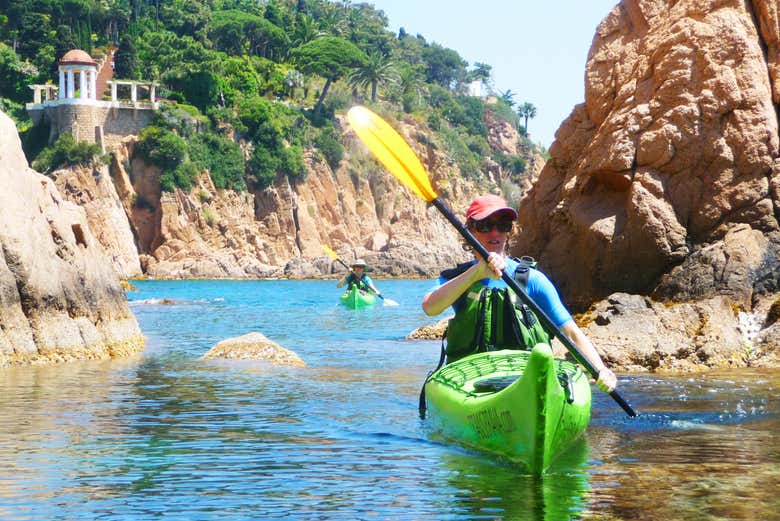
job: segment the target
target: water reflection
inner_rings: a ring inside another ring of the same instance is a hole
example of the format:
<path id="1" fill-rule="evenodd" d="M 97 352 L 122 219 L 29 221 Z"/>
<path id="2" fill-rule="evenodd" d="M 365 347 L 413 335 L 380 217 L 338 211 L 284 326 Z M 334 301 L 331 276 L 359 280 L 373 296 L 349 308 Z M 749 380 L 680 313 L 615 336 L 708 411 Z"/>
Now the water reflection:
<path id="1" fill-rule="evenodd" d="M 645 415 L 635 422 L 618 423 L 599 412 L 588 429 L 596 464 L 591 470 L 592 498 L 588 513 L 581 519 L 610 519 L 741 520 L 777 519 L 780 503 L 776 493 L 780 488 L 780 448 L 776 432 L 780 425 L 778 371 L 734 371 L 727 375 L 714 373 L 693 378 L 647 377 L 645 384 L 649 390 L 643 395 Z"/>
<path id="2" fill-rule="evenodd" d="M 548 521 L 568 520 L 576 517 L 586 509 L 589 489 L 587 462 L 589 451 L 587 440 L 582 438 L 566 452 L 561 455 L 548 473 L 538 476 L 521 473 L 514 465 L 497 461 L 493 458 L 467 452 L 451 452 L 442 457 L 441 464 L 448 474 L 448 482 L 456 491 L 445 508 L 455 510 L 463 519 L 486 519 Z"/>
<path id="3" fill-rule="evenodd" d="M 273 520 L 278 519 L 507 520 L 767 520 L 777 519 L 780 505 L 780 370 L 765 370 L 689 376 L 636 375 L 622 380 L 624 391 L 644 416 L 628 420 L 605 393 L 596 392 L 586 444 L 566 455 L 575 458 L 537 479 L 488 457 L 436 442 L 416 413 L 420 384 L 439 358 L 439 343 L 402 340 L 405 334 L 423 323 L 418 301 L 429 282 L 383 281 L 382 289 L 403 305 L 357 314 L 337 307 L 333 281 L 318 283 L 160 282 L 140 281 L 139 299 L 172 298 L 181 304 L 167 306 L 138 304 L 133 307 L 150 345 L 141 355 L 128 360 L 0 369 L 0 517 L 3 521 L 168 519 Z M 256 329 L 301 354 L 308 368 L 280 368 L 247 361 L 198 361 L 216 341 Z"/>

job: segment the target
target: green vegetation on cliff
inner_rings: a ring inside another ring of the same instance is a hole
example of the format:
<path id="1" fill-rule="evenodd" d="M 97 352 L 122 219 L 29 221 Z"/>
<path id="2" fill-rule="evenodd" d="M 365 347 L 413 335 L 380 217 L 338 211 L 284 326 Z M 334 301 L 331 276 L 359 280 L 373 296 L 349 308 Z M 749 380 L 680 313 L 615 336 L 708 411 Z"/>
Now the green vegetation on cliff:
<path id="1" fill-rule="evenodd" d="M 401 30 L 397 35 L 389 30 L 386 15 L 368 3 L 353 4 L 326 0 L 200 0 L 161 2 L 134 0 L 0 0 L 0 108 L 12 115 L 23 133 L 31 127 L 22 106 L 31 94 L 28 85 L 50 81 L 56 77 L 57 59 L 72 48 L 81 48 L 97 58 L 116 46 L 115 71 L 117 78 L 155 80 L 162 86 L 157 92 L 167 107 L 141 135 L 138 153 L 161 169 L 163 189 L 188 188 L 201 170 L 208 169 L 218 188 L 262 189 L 284 174 L 293 182 L 304 179 L 303 150 L 314 149 L 334 168 L 342 158 L 339 123 L 334 116 L 356 103 L 369 104 L 393 120 L 409 114 L 428 124 L 439 136 L 434 138 L 460 166 L 463 175 L 478 179 L 483 176 L 488 158 L 518 176 L 525 172 L 525 158 L 503 156 L 488 147 L 486 119 L 508 121 L 522 132 L 536 109 L 528 102 L 515 111 L 513 96 L 509 92 L 487 99 L 466 95 L 468 83 L 477 81 L 490 90 L 490 64 L 468 64 L 456 51 Z M 530 157 L 537 150 L 527 141 L 521 144 Z M 34 147 L 27 147 L 28 155 L 38 154 Z M 51 155 L 50 147 L 40 153 Z"/>

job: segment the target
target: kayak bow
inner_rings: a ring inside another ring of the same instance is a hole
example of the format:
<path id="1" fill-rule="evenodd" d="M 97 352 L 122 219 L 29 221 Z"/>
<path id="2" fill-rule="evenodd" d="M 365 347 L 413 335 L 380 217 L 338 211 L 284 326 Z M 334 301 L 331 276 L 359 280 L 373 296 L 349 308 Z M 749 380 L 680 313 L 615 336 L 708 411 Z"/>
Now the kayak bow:
<path id="1" fill-rule="evenodd" d="M 373 293 L 361 290 L 354 286 L 353 286 L 343 293 L 340 298 L 341 303 L 352 309 L 358 309 L 373 306 L 375 303 L 376 299 Z"/>
<path id="2" fill-rule="evenodd" d="M 475 354 L 448 364 L 433 374 L 424 386 L 430 421 L 434 428 L 447 438 L 474 449 L 496 455 L 524 466 L 529 473 L 540 474 L 549 469 L 554 460 L 580 437 L 590 421 L 591 391 L 588 376 L 576 365 L 566 361 L 554 359 L 551 348 L 545 344 L 539 344 L 531 352 L 506 350 Z"/>

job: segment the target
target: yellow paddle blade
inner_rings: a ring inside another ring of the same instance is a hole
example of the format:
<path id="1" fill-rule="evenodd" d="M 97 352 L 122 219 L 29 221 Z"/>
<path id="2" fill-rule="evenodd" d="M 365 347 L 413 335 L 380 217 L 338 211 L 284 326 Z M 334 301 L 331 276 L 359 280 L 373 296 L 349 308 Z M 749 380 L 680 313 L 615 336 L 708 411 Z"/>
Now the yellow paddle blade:
<path id="1" fill-rule="evenodd" d="M 424 200 L 430 202 L 437 198 L 424 167 L 415 153 L 404 139 L 382 118 L 365 107 L 355 106 L 348 111 L 348 120 L 358 136 L 380 162 L 401 182 Z"/>
<path id="2" fill-rule="evenodd" d="M 329 246 L 322 245 L 323 250 L 330 256 L 334 259 L 338 260 L 338 256 L 337 253 L 328 247 Z"/>

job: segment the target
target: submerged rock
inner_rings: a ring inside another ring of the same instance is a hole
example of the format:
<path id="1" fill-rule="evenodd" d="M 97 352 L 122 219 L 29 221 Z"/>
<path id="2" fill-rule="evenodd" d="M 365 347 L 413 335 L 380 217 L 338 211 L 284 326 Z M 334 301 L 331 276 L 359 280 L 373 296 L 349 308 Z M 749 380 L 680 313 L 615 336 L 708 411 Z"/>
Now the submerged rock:
<path id="1" fill-rule="evenodd" d="M 220 341 L 201 357 L 202 360 L 219 358 L 251 360 L 264 360 L 279 365 L 287 365 L 299 367 L 306 367 L 305 362 L 294 352 L 287 349 L 272 341 L 259 332 L 253 332 L 241 336 Z"/>

